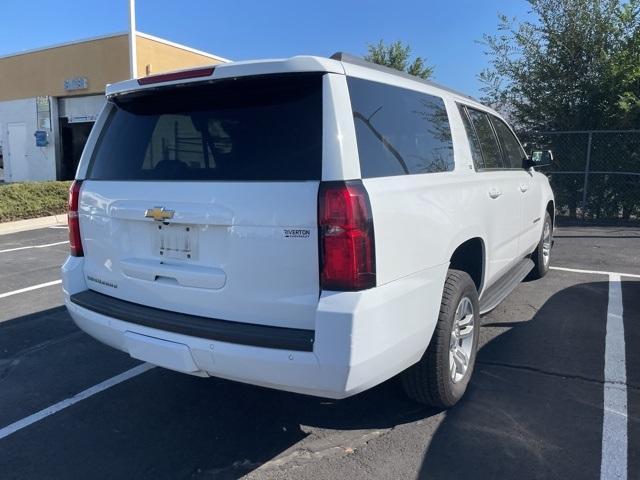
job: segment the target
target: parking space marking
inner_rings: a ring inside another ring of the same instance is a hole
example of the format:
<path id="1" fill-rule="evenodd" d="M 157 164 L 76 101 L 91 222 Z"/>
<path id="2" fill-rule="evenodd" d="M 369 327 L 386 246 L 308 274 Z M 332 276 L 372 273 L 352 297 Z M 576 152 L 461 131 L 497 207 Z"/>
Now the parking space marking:
<path id="1" fill-rule="evenodd" d="M 609 275 L 609 288 L 607 314 L 605 344 L 603 420 L 601 467 L 600 476 L 601 480 L 615 479 L 620 480 L 626 480 L 628 471 L 628 406 L 624 330 L 622 292 L 622 277 L 640 278 L 638 274 L 577 269 L 561 267 L 550 267 L 550 269 L 575 273 Z"/>
<path id="2" fill-rule="evenodd" d="M 632 278 L 640 278 L 640 274 L 634 274 L 618 272 L 601 271 L 593 270 L 587 270 L 570 268 L 562 267 L 550 266 L 549 268 L 553 270 L 564 271 L 576 273 L 594 274 L 603 275 L 607 275 L 612 276 L 610 275 L 624 276 Z"/>
<path id="3" fill-rule="evenodd" d="M 49 243 L 51 244 L 36 245 L 19 247 L 2 250 L 0 250 L 0 253 L 6 253 L 24 250 L 31 249 L 37 249 L 60 245 L 70 243 L 67 241 L 59 241 L 61 242 Z"/>
<path id="4" fill-rule="evenodd" d="M 604 387 L 604 406 L 601 469 L 601 479 L 627 479 L 627 472 L 628 426 L 625 351 L 621 278 L 619 274 L 610 274 L 609 279 L 609 292 L 607 316 L 605 348 Z"/>
<path id="5" fill-rule="evenodd" d="M 47 228 L 52 229 L 68 229 L 68 226 L 64 225 L 66 226 L 50 226 Z"/>
<path id="6" fill-rule="evenodd" d="M 133 368 L 89 388 L 79 393 L 74 396 L 61 401 L 42 410 L 0 429 L 0 440 L 30 425 L 96 394 L 125 381 L 146 372 L 156 366 L 146 363 L 144 363 Z"/>
<path id="7" fill-rule="evenodd" d="M 0 299 L 27 292 L 55 285 L 62 283 L 62 279 L 48 282 L 27 287 L 20 289 L 4 293 L 0 293 Z"/>

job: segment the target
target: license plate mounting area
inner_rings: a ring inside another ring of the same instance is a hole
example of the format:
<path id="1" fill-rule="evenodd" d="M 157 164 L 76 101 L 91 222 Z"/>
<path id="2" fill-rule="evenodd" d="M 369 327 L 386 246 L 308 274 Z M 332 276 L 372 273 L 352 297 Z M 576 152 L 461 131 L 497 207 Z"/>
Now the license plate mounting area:
<path id="1" fill-rule="evenodd" d="M 162 258 L 186 260 L 195 260 L 198 256 L 198 230 L 191 225 L 173 224 L 162 223 L 154 226 L 154 230 L 152 245 L 152 252 Z"/>

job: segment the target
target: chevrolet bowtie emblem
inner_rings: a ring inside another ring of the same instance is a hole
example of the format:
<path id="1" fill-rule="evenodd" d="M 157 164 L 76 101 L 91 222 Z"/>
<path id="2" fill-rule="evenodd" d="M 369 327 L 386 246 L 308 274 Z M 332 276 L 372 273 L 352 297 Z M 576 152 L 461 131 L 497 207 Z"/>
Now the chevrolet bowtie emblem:
<path id="1" fill-rule="evenodd" d="M 168 210 L 163 207 L 154 207 L 145 211 L 145 218 L 151 218 L 157 221 L 164 221 L 173 218 L 174 214 L 174 210 Z"/>

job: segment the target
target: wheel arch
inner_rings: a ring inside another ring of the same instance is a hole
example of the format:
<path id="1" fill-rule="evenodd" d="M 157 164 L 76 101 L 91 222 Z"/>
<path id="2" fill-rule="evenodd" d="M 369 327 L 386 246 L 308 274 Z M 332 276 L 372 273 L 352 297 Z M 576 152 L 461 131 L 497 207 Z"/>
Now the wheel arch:
<path id="1" fill-rule="evenodd" d="M 452 251 L 449 260 L 449 268 L 463 271 L 469 274 L 475 285 L 479 296 L 484 286 L 485 282 L 487 258 L 486 255 L 486 244 L 482 237 L 478 236 L 474 236 L 461 241 Z"/>
<path id="2" fill-rule="evenodd" d="M 555 204 L 553 199 L 552 199 L 547 202 L 545 210 L 548 212 L 551 218 L 551 223 L 552 231 L 555 226 Z"/>

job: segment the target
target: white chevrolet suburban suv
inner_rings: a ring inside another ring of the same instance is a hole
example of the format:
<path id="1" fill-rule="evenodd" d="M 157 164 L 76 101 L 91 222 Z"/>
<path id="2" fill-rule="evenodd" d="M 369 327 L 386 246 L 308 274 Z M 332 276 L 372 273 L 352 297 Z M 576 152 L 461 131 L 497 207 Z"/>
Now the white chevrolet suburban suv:
<path id="1" fill-rule="evenodd" d="M 71 254 L 62 268 L 66 306 L 77 325 L 91 336 L 142 361 L 202 377 L 212 376 L 321 397 L 345 398 L 399 375 L 410 398 L 439 407 L 450 407 L 462 397 L 474 368 L 481 314 L 495 307 L 526 276 L 543 277 L 549 266 L 554 216 L 554 198 L 546 177 L 532 168 L 549 155 L 538 152 L 529 159 L 509 126 L 494 111 L 452 90 L 341 53 L 329 58 L 302 56 L 281 60 L 239 62 L 124 81 L 107 87 L 107 102 L 90 135 L 70 192 L 69 225 Z"/>

